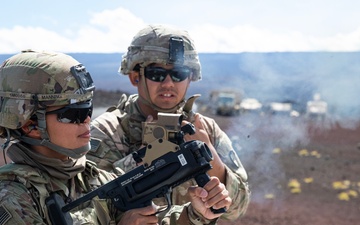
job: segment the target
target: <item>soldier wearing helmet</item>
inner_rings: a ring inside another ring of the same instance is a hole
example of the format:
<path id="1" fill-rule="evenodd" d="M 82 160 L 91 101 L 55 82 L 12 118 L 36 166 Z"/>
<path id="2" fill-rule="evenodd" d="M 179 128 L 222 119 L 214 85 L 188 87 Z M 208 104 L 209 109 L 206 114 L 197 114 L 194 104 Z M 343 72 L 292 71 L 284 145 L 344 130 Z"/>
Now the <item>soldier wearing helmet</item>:
<path id="1" fill-rule="evenodd" d="M 86 160 L 85 154 L 90 150 L 90 118 L 92 114 L 92 100 L 94 85 L 91 77 L 83 65 L 68 55 L 52 52 L 26 50 L 5 60 L 0 67 L 0 136 L 5 139 L 3 149 L 13 162 L 0 167 L 0 224 L 55 224 L 51 219 L 49 210 L 46 206 L 46 202 L 49 196 L 56 193 L 66 202 L 73 200 L 109 181 L 118 177 L 114 174 L 98 169 L 94 163 Z M 74 224 L 98 224 L 96 217 L 101 221 L 120 221 L 121 212 L 112 211 L 108 210 L 108 214 L 99 214 L 101 208 L 96 205 L 97 200 L 93 200 L 91 204 L 80 210 L 74 210 L 69 213 Z"/>
<path id="2" fill-rule="evenodd" d="M 90 149 L 90 120 L 92 113 L 92 98 L 95 87 L 91 77 L 83 65 L 70 56 L 60 53 L 44 51 L 40 52 L 28 50 L 11 57 L 3 62 L 0 68 L 0 136 L 6 139 L 3 148 L 13 162 L 0 167 L 0 224 L 62 224 L 52 210 L 55 205 L 47 206 L 54 195 L 59 196 L 62 202 L 57 201 L 57 207 L 76 199 L 117 177 L 117 175 L 98 168 L 95 163 L 86 159 L 85 155 Z M 145 224 L 134 215 L 134 211 L 146 215 L 146 223 L 156 224 L 159 218 L 155 215 L 156 207 L 152 206 L 121 212 L 112 205 L 110 200 L 106 201 L 94 197 L 90 202 L 71 210 L 66 224 L 97 224 L 102 225 L 115 224 L 122 225 Z M 178 205 L 174 207 L 164 220 L 169 221 L 172 213 L 177 214 L 183 210 L 183 206 Z M 192 206 L 196 209 L 200 208 L 196 205 Z"/>
<path id="3" fill-rule="evenodd" d="M 131 153 L 138 150 L 143 144 L 142 135 L 142 122 L 156 120 L 159 112 L 183 114 L 187 121 L 183 121 L 183 125 L 190 122 L 194 124 L 196 128 L 195 135 L 185 135 L 185 141 L 200 140 L 207 144 L 212 152 L 214 159 L 212 163 L 213 168 L 209 172 L 211 179 L 208 185 L 204 186 L 206 192 L 219 194 L 218 201 L 209 201 L 209 198 L 200 198 L 198 204 L 203 206 L 203 210 L 187 210 L 189 218 L 193 224 L 206 224 L 211 223 L 219 217 L 229 220 L 233 220 L 244 214 L 248 206 L 250 193 L 247 182 L 247 174 L 228 137 L 219 127 L 214 120 L 198 113 L 192 113 L 191 108 L 195 98 L 191 97 L 186 101 L 186 93 L 191 81 L 201 80 L 201 68 L 198 54 L 193 41 L 186 31 L 163 25 L 148 25 L 135 35 L 127 51 L 123 56 L 119 72 L 128 76 L 131 84 L 137 88 L 138 94 L 128 96 L 122 95 L 118 105 L 110 108 L 92 122 L 91 135 L 103 141 L 90 151 L 87 157 L 97 163 L 99 167 L 109 171 L 115 171 L 117 167 L 127 172 L 137 166 L 136 162 L 132 159 Z M 183 204 L 189 202 L 194 194 L 192 186 L 196 185 L 195 181 L 191 180 L 174 189 L 171 196 L 173 204 Z M 216 215 L 209 211 L 210 206 L 217 208 L 226 207 L 227 213 Z M 164 204 L 160 199 L 155 204 Z M 214 189 L 226 194 L 222 196 Z"/>

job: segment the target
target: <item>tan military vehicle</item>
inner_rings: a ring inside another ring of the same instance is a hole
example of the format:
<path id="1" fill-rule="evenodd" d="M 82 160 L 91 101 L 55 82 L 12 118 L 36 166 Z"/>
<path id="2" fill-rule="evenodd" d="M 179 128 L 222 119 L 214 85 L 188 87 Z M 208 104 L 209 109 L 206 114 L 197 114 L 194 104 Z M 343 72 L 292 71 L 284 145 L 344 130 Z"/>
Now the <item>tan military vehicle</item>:
<path id="1" fill-rule="evenodd" d="M 240 94 L 234 91 L 212 91 L 210 95 L 210 105 L 213 110 L 214 113 L 218 115 L 228 116 L 232 116 L 237 115 L 240 113 L 240 105 L 241 99 Z"/>

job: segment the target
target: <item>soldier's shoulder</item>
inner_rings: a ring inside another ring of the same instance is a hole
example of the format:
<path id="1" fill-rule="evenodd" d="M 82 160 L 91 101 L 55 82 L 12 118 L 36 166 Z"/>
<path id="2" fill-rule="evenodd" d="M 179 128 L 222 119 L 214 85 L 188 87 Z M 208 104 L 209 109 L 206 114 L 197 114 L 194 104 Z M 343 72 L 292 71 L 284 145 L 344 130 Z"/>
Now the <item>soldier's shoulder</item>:
<path id="1" fill-rule="evenodd" d="M 5 180 L 16 181 L 27 185 L 31 183 L 32 185 L 36 184 L 40 184 L 39 185 L 48 183 L 50 179 L 49 175 L 45 173 L 41 173 L 40 170 L 39 170 L 28 165 L 11 163 L 0 167 L 0 179 L 1 181 Z"/>
<path id="2" fill-rule="evenodd" d="M 110 112 L 108 111 L 102 113 L 98 116 L 97 117 L 92 119 L 91 124 L 94 126 L 98 126 L 102 124 L 106 124 L 118 122 L 118 113 L 116 112 L 120 111 L 116 109 L 116 110 Z"/>
<path id="3" fill-rule="evenodd" d="M 20 175 L 26 177 L 36 176 L 39 175 L 39 171 L 28 165 L 22 164 L 11 163 L 0 167 L 0 176 L 13 175 Z"/>
<path id="4" fill-rule="evenodd" d="M 219 129 L 219 126 L 215 120 L 215 119 L 208 116 L 206 116 L 202 114 L 200 114 L 203 120 L 205 121 L 206 129 L 211 129 L 209 130 L 217 129 L 215 130 Z"/>
<path id="5" fill-rule="evenodd" d="M 200 114 L 204 120 L 212 123 L 216 123 L 215 119 L 205 115 L 201 114 Z"/>
<path id="6" fill-rule="evenodd" d="M 32 198 L 27 189 L 24 185 L 16 181 L 2 180 L 0 182 L 0 225 L 5 224 L 40 224 L 42 221 L 42 219 L 36 211 L 34 207 L 35 203 Z"/>

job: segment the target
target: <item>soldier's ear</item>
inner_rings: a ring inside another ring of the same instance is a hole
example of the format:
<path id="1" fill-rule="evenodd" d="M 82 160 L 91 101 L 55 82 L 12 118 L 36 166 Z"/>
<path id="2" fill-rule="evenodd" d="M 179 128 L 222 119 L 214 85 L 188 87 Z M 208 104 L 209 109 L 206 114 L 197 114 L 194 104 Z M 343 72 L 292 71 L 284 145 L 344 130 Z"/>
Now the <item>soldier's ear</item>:
<path id="1" fill-rule="evenodd" d="M 40 133 L 37 128 L 37 122 L 32 120 L 28 120 L 30 121 L 26 121 L 28 122 L 24 124 L 21 128 L 24 134 L 30 137 L 35 138 L 41 138 Z"/>
<path id="2" fill-rule="evenodd" d="M 138 86 L 139 81 L 140 77 L 139 72 L 135 71 L 131 71 L 129 74 L 129 79 L 133 86 Z"/>

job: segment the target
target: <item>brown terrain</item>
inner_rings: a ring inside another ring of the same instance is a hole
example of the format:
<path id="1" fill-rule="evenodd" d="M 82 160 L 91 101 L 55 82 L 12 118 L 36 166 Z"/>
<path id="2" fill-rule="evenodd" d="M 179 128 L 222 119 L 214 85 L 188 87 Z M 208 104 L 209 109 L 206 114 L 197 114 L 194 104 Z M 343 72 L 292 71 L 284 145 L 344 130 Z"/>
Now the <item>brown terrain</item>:
<path id="1" fill-rule="evenodd" d="M 292 125 L 291 127 L 278 127 L 274 124 L 270 125 L 266 121 L 272 118 L 262 118 L 261 123 L 244 142 L 257 142 L 250 149 L 240 149 L 239 155 L 249 175 L 249 182 L 252 193 L 251 202 L 245 216 L 233 223 L 223 222 L 219 224 L 270 225 L 349 225 L 360 224 L 360 179 L 359 175 L 360 167 L 360 151 L 357 147 L 360 137 L 360 126 L 350 129 L 343 128 L 337 124 L 327 128 L 319 128 L 319 125 L 302 121 Z M 294 140 L 293 134 L 300 130 L 306 134 L 306 140 Z M 216 119 L 225 131 L 230 126 L 219 121 L 231 120 L 235 118 Z M 241 115 L 238 119 L 241 124 Z"/>
<path id="2" fill-rule="evenodd" d="M 249 176 L 249 183 L 252 194 L 250 205 L 245 215 L 234 222 L 220 221 L 220 225 L 233 225 L 237 224 L 250 225 L 349 225 L 360 224 L 360 151 L 357 146 L 360 141 L 360 126 L 358 121 L 337 122 L 328 120 L 322 121 L 307 120 L 301 117 L 293 118 L 282 116 L 276 116 L 252 114 L 243 114 L 239 116 L 229 117 L 212 115 L 204 108 L 200 108 L 200 112 L 214 118 L 222 129 L 227 132 L 234 141 L 234 145 Z M 96 92 L 94 99 L 94 105 L 98 107 L 104 107 L 116 104 L 121 92 L 104 92 L 100 90 Z"/>

